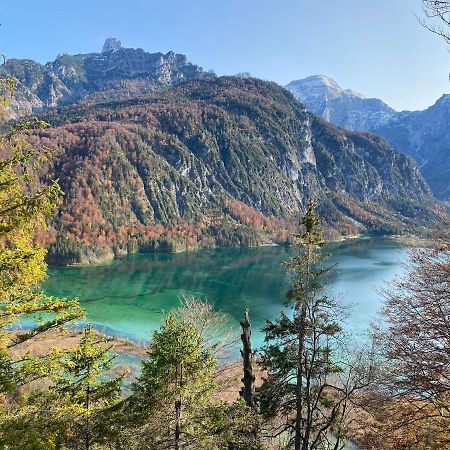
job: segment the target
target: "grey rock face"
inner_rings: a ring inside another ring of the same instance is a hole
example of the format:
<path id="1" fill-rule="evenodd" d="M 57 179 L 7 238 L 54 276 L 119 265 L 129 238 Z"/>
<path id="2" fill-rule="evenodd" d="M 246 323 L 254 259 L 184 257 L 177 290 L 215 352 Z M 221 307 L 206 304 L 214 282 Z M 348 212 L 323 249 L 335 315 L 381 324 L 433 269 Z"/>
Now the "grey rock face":
<path id="1" fill-rule="evenodd" d="M 28 60 L 9 60 L 5 65 L 0 67 L 0 77 L 14 77 L 17 81 L 17 92 L 9 108 L 11 116 L 15 118 L 29 114 L 41 112 L 48 108 L 75 103 L 90 96 L 109 89 L 106 98 L 110 101 L 120 98 L 130 97 L 146 91 L 160 90 L 186 80 L 199 77 L 212 77 L 216 75 L 204 71 L 200 66 L 190 63 L 184 55 L 169 52 L 165 54 L 159 53 L 149 53 L 141 49 L 122 48 L 120 40 L 110 37 L 105 42 L 102 53 L 96 53 L 72 55 L 60 53 L 55 60 L 44 65 Z M 130 81 L 121 89 L 117 90 L 117 81 Z"/>
<path id="2" fill-rule="evenodd" d="M 396 114 L 386 125 L 374 129 L 373 131 L 383 136 L 401 151 L 414 157 L 418 162 L 421 172 L 431 187 L 436 197 L 446 200 L 450 199 L 450 95 L 443 95 L 434 105 L 423 111 L 416 111 L 412 112 L 406 111 Z"/>
<path id="3" fill-rule="evenodd" d="M 302 80 L 293 81 L 285 87 L 292 92 L 296 98 L 306 106 L 309 110 L 331 122 L 343 126 L 351 131 L 360 130 L 369 130 L 375 126 L 381 126 L 389 121 L 396 111 L 378 99 L 369 99 L 354 91 L 342 88 L 332 79 L 319 74 Z"/>
<path id="4" fill-rule="evenodd" d="M 450 199 L 450 95 L 444 95 L 432 106 L 423 111 L 408 111 L 398 112 L 391 108 L 379 99 L 370 99 L 350 90 L 344 90 L 332 79 L 322 76 L 313 76 L 308 78 L 291 82 L 285 87 L 312 112 L 335 124 L 342 126 L 350 130 L 368 131 L 383 136 L 395 147 L 404 153 L 414 157 L 419 165 L 421 172 L 431 187 L 435 196 L 441 199 Z"/>
<path id="5" fill-rule="evenodd" d="M 107 53 L 113 51 L 119 50 L 122 46 L 121 41 L 115 38 L 108 38 L 107 40 L 106 38 L 102 51 L 102 53 Z"/>

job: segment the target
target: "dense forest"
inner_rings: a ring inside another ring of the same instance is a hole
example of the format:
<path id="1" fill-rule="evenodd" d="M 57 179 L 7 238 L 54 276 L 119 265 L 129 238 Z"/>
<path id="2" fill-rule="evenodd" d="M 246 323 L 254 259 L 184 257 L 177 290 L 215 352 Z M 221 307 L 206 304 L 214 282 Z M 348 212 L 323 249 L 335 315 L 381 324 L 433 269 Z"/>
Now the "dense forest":
<path id="1" fill-rule="evenodd" d="M 40 237 L 49 247 L 49 262 L 62 264 L 103 260 L 128 253 L 158 250 L 173 251 L 222 246 L 250 246 L 273 243 L 289 243 L 299 217 L 306 207 L 305 199 L 315 196 L 328 240 L 364 233 L 383 234 L 427 233 L 431 219 L 440 215 L 440 209 L 413 161 L 398 152 L 382 139 L 370 134 L 348 132 L 313 116 L 288 92 L 276 84 L 250 78 L 219 77 L 193 79 L 168 90 L 124 102 L 99 103 L 95 101 L 51 111 L 40 118 L 53 126 L 28 132 L 30 141 L 39 152 L 48 155 L 38 174 L 43 182 L 57 178 L 65 194 L 51 225 L 50 232 Z"/>
<path id="2" fill-rule="evenodd" d="M 351 440 L 363 449 L 447 449 L 450 442 L 450 385 L 449 381 L 450 341 L 450 248 L 448 235 L 437 236 L 429 249 L 412 250 L 405 275 L 385 289 L 385 325 L 373 330 L 373 339 L 356 347 L 342 332 L 345 315 L 340 301 L 327 293 L 326 284 L 330 271 L 323 248 L 326 241 L 317 211 L 321 209 L 311 200 L 306 206 L 304 217 L 290 238 L 297 251 L 285 265 L 291 274 L 291 285 L 286 298 L 286 309 L 265 325 L 265 346 L 258 355 L 251 348 L 251 311 L 242 311 L 242 361 L 236 383 L 241 384 L 240 395 L 225 398 L 221 378 L 228 368 L 222 357 L 236 338 L 223 331 L 224 318 L 205 302 L 187 298 L 179 308 L 169 312 L 143 355 L 139 375 L 114 372 L 113 341 L 87 327 L 77 332 L 74 346 L 58 347 L 63 338 L 62 330 L 84 318 L 77 300 L 47 297 L 38 287 L 46 275 L 45 249 L 35 236 L 50 224 L 63 194 L 57 181 L 42 182 L 43 167 L 48 166 L 48 157 L 25 140 L 42 132 L 43 122 L 35 121 L 22 124 L 2 136 L 2 161 L 0 167 L 0 319 L 0 447 L 7 449 L 236 449 L 343 450 Z M 229 204 L 230 211 L 250 217 L 258 226 L 271 226 L 262 215 L 251 216 L 243 205 Z M 5 93 L 13 87 L 8 79 L 1 82 Z M 46 336 L 53 345 L 41 348 Z"/>

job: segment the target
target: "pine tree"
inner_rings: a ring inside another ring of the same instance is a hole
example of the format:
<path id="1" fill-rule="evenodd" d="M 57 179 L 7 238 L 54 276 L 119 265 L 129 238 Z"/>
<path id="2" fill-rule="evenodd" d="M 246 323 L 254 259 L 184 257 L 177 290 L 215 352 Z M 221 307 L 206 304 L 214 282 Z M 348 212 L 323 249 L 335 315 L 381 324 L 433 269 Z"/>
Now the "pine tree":
<path id="1" fill-rule="evenodd" d="M 204 413 L 214 389 L 212 377 L 215 367 L 215 360 L 211 351 L 205 348 L 202 337 L 194 326 L 170 313 L 159 330 L 154 333 L 150 350 L 147 358 L 143 363 L 141 377 L 134 386 L 135 410 L 147 423 L 147 432 L 141 448 L 173 449 L 190 448 L 200 449 L 206 440 L 204 421 L 207 420 Z"/>
<path id="2" fill-rule="evenodd" d="M 45 250 L 34 238 L 37 230 L 44 228 L 59 201 L 61 191 L 56 180 L 41 184 L 36 175 L 45 155 L 35 153 L 28 145 L 24 137 L 27 130 L 47 126 L 42 121 L 34 120 L 19 125 L 0 136 L 0 342 L 0 445 L 6 446 L 5 442 L 13 442 L 18 433 L 22 436 L 22 442 L 26 442 L 26 432 L 37 435 L 44 448 L 50 448 L 51 436 L 45 436 L 46 430 L 52 430 L 52 426 L 39 428 L 36 419 L 40 405 L 46 405 L 50 399 L 41 392 L 25 395 L 17 389 L 31 382 L 46 377 L 51 373 L 52 362 L 49 357 L 36 358 L 28 354 L 18 357 L 32 340 L 46 332 L 58 329 L 83 315 L 76 300 L 66 300 L 47 296 L 38 288 L 46 275 Z M 4 117 L 5 107 L 14 88 L 14 81 L 10 79 L 0 79 L 0 117 Z M 26 327 L 21 329 L 17 326 L 25 323 Z M 35 448 L 41 448 L 36 439 Z"/>
<path id="3" fill-rule="evenodd" d="M 262 366 L 269 372 L 260 390 L 260 403 L 263 414 L 269 418 L 282 417 L 283 421 L 276 431 L 277 435 L 284 434 L 288 436 L 288 447 L 298 450 L 335 449 L 343 448 L 340 423 L 344 401 L 332 383 L 333 376 L 342 372 L 342 368 L 337 362 L 336 348 L 332 345 L 339 335 L 341 328 L 337 320 L 338 304 L 324 292 L 324 284 L 331 267 L 322 267 L 325 257 L 321 249 L 325 243 L 320 228 L 320 222 L 315 210 L 314 202 L 310 202 L 302 223 L 305 229 L 304 234 L 294 236 L 294 244 L 301 249 L 299 253 L 291 258 L 286 264 L 293 278 L 291 287 L 288 291 L 286 305 L 292 310 L 292 317 L 282 311 L 277 321 L 268 321 L 264 330 L 266 334 L 262 358 Z"/>
<path id="4" fill-rule="evenodd" d="M 88 326 L 84 330 L 78 344 L 73 348 L 64 352 L 57 351 L 55 357 L 59 359 L 59 365 L 56 375 L 53 375 L 54 383 L 50 390 L 56 394 L 59 400 L 60 406 L 55 412 L 67 423 L 66 434 L 59 439 L 74 448 L 91 449 L 96 444 L 100 444 L 108 439 L 112 430 L 108 429 L 109 415 L 120 399 L 122 377 L 110 377 L 107 372 L 111 367 L 113 359 L 109 354 L 110 348 L 104 346 L 108 343 L 104 338 L 100 337 Z"/>

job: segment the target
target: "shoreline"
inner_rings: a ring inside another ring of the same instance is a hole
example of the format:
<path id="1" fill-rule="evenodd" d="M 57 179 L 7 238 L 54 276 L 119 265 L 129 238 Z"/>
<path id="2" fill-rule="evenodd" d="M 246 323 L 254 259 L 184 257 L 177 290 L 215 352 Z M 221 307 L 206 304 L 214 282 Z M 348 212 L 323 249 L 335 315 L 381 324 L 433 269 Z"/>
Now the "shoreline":
<path id="1" fill-rule="evenodd" d="M 66 264 L 54 264 L 47 262 L 48 267 L 53 268 L 61 268 L 65 267 L 70 268 L 83 268 L 100 266 L 110 264 L 131 257 L 152 254 L 182 254 L 187 253 L 191 254 L 203 251 L 223 249 L 246 249 L 278 247 L 292 247 L 292 244 L 286 242 L 286 243 L 267 242 L 259 245 L 249 246 L 228 246 L 206 247 L 201 247 L 190 249 L 171 251 L 150 251 L 146 252 L 124 253 L 101 259 L 102 258 L 97 258 L 97 260 L 92 262 L 78 262 Z M 332 244 L 337 244 L 349 241 L 368 239 L 373 239 L 382 238 L 386 239 L 392 237 L 392 235 L 378 235 L 362 234 L 344 236 L 340 238 L 328 240 L 327 243 Z"/>

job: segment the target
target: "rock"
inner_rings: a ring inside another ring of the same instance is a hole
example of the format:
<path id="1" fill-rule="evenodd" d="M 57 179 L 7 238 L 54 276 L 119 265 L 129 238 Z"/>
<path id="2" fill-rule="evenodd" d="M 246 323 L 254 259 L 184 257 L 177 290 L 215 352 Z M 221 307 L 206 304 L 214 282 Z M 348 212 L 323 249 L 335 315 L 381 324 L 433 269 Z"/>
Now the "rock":
<path id="1" fill-rule="evenodd" d="M 185 55 L 169 52 L 165 55 L 161 53 L 148 53 L 141 49 L 122 48 L 119 39 L 108 38 L 101 53 L 70 55 L 61 52 L 55 60 L 44 65 L 33 61 L 12 59 L 0 67 L 0 76 L 17 78 L 17 91 L 9 109 L 10 116 L 15 118 L 41 112 L 47 108 L 68 105 L 95 96 L 112 101 L 135 97 L 145 93 L 163 89 L 193 78 L 214 76 L 196 65 L 189 62 Z"/>
<path id="2" fill-rule="evenodd" d="M 106 53 L 116 51 L 122 48 L 122 45 L 120 40 L 116 38 L 107 38 L 103 46 L 102 53 Z"/>

